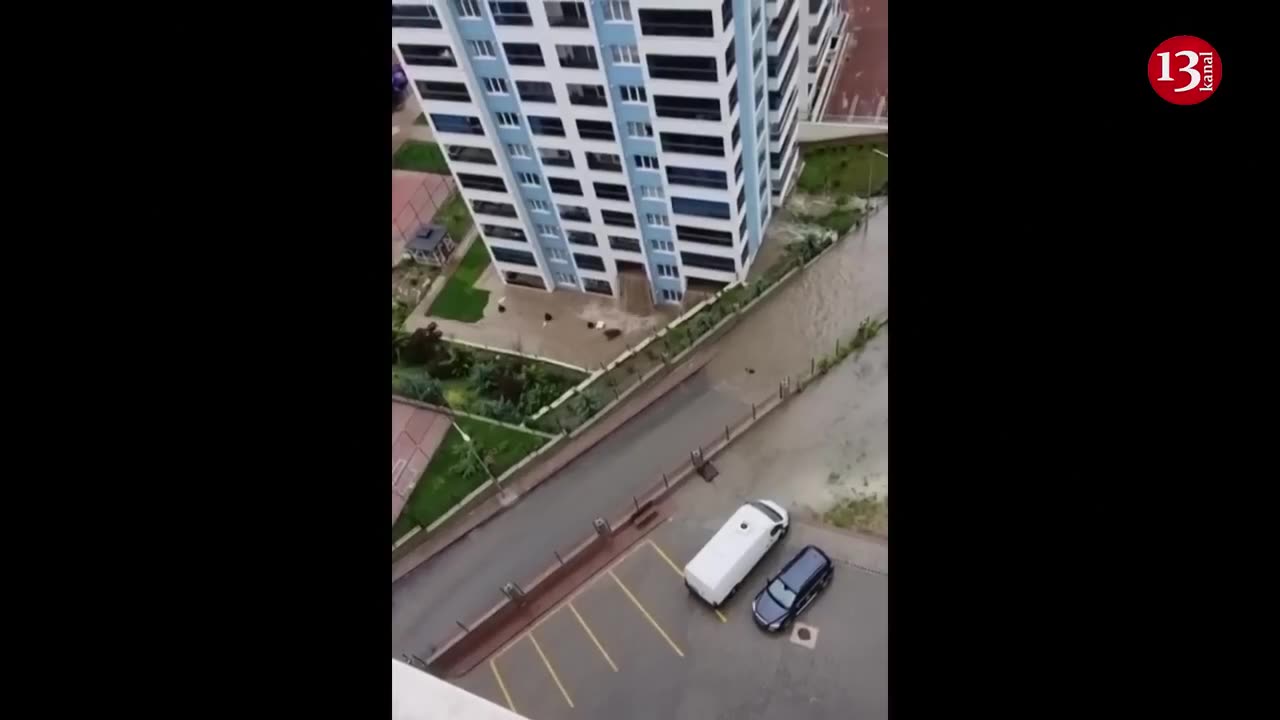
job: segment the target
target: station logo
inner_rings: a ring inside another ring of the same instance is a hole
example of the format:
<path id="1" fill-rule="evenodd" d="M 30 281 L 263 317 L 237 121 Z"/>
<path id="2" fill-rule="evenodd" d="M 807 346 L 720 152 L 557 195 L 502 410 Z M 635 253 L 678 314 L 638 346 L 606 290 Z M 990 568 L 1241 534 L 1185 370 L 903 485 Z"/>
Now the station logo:
<path id="1" fill-rule="evenodd" d="M 1222 77 L 1221 59 L 1215 49 L 1204 40 L 1195 36 L 1183 35 L 1169 38 L 1156 47 L 1148 60 L 1148 76 L 1151 86 L 1162 99 L 1177 105 L 1195 105 L 1210 98 L 1220 85 Z"/>

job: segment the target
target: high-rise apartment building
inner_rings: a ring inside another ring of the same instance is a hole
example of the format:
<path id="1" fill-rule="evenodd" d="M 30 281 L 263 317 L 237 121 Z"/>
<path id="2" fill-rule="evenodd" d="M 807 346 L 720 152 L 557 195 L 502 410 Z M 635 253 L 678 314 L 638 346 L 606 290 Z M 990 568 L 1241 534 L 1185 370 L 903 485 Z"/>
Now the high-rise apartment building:
<path id="1" fill-rule="evenodd" d="M 820 110 L 834 81 L 838 48 L 844 35 L 843 31 L 848 13 L 842 6 L 845 0 L 796 0 L 806 3 L 806 9 L 800 16 L 801 23 L 800 32 L 806 41 L 801 47 L 801 59 L 806 69 L 802 91 L 805 102 L 804 108 L 811 119 Z"/>
<path id="2" fill-rule="evenodd" d="M 804 71 L 794 72 L 798 54 L 799 0 L 773 4 L 760 0 L 602 0 L 499 2 L 477 0 L 402 0 L 392 5 L 392 40 L 501 277 L 507 283 L 618 295 L 622 278 L 641 281 L 655 303 L 680 302 L 691 283 L 708 290 L 744 277 L 759 248 L 772 207 L 781 203 L 798 173 L 795 104 Z M 792 72 L 768 74 L 765 57 L 784 56 Z"/>

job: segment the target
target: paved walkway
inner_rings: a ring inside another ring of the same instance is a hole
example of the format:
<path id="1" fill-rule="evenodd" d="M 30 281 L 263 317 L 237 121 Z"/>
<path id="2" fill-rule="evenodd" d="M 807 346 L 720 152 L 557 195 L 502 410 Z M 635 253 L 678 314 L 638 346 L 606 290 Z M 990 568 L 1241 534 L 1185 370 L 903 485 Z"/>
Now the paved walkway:
<path id="1" fill-rule="evenodd" d="M 451 426 L 451 419 L 446 415 L 392 400 L 392 523 L 398 517 L 431 458 Z"/>
<path id="2" fill-rule="evenodd" d="M 429 316 L 430 302 L 420 303 L 406 321 L 405 327 L 410 330 L 435 322 L 446 337 L 552 359 L 577 367 L 594 369 L 610 362 L 626 350 L 628 344 L 634 346 L 677 316 L 680 309 L 668 306 L 657 307 L 647 316 L 625 312 L 619 299 L 580 292 L 547 292 L 530 288 L 503 284 L 491 263 L 475 286 L 489 291 L 490 297 L 482 319 L 475 324 Z M 588 327 L 588 322 L 604 324 L 604 328 L 619 328 L 623 334 L 611 340 L 604 336 L 603 329 Z M 438 280 L 430 292 L 435 293 L 443 283 Z M 547 324 L 543 318 L 548 313 L 554 318 Z M 455 251 L 454 257 L 461 258 L 463 252 Z M 497 310 L 501 302 L 504 312 Z"/>

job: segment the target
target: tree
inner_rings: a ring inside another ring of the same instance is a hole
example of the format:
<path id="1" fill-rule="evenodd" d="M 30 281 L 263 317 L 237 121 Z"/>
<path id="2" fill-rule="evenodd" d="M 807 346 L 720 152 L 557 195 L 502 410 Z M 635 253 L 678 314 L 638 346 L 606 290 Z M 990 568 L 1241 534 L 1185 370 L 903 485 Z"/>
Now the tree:
<path id="1" fill-rule="evenodd" d="M 425 328 L 420 328 L 414 331 L 403 344 L 400 355 L 404 362 L 417 365 L 425 365 L 437 359 L 445 351 L 441 339 L 442 335 L 433 321 Z"/>
<path id="2" fill-rule="evenodd" d="M 459 447 L 458 455 L 450 468 L 450 473 L 468 480 L 478 477 L 488 477 L 488 467 L 483 457 L 482 449 L 477 442 L 473 439 L 472 443 L 463 442 Z"/>

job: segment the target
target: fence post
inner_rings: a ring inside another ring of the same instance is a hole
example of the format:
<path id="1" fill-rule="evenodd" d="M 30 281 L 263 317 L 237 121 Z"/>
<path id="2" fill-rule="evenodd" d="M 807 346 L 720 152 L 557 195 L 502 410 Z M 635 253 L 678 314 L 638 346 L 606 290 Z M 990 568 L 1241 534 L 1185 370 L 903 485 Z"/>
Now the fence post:
<path id="1" fill-rule="evenodd" d="M 756 419 L 756 404 L 753 402 L 751 406 L 752 410 L 752 420 L 755 421 Z"/>
<path id="2" fill-rule="evenodd" d="M 456 621 L 455 622 L 464 632 L 468 633 L 470 632 L 469 628 L 466 627 L 466 625 L 459 621 L 454 620 Z"/>
<path id="3" fill-rule="evenodd" d="M 662 475 L 664 483 L 664 489 L 669 489 L 669 484 L 668 477 L 666 472 L 663 472 Z"/>
<path id="4" fill-rule="evenodd" d="M 557 559 L 562 567 L 564 564 L 563 558 L 559 555 L 558 551 L 553 551 Z"/>
<path id="5" fill-rule="evenodd" d="M 639 510 L 639 505 L 638 500 L 633 494 L 633 502 L 635 506 L 637 513 Z"/>
<path id="6" fill-rule="evenodd" d="M 811 370 L 810 375 L 812 376 L 816 371 L 816 358 L 811 358 Z"/>
<path id="7" fill-rule="evenodd" d="M 726 443 L 729 442 L 730 438 L 730 430 L 728 425 L 726 425 L 725 428 L 725 439 Z"/>

